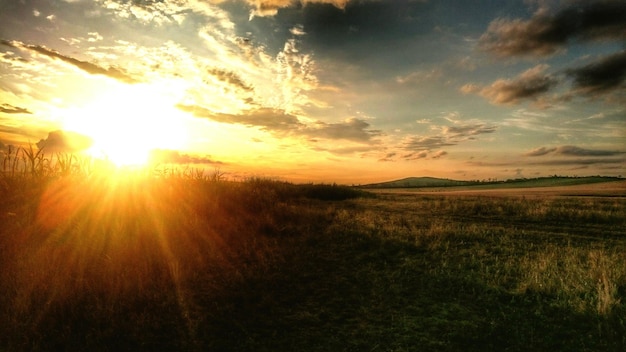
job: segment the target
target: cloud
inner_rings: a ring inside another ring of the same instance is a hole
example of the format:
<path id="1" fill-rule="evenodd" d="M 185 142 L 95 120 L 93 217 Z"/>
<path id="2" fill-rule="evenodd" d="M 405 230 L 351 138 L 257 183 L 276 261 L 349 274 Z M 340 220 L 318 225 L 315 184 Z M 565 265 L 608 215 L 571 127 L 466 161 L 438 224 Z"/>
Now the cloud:
<path id="1" fill-rule="evenodd" d="M 426 82 L 431 82 L 435 81 L 439 79 L 443 76 L 443 72 L 439 67 L 434 69 L 421 71 L 415 71 L 403 76 L 396 76 L 396 82 L 400 84 L 410 84 L 408 85 L 417 84 L 422 84 Z"/>
<path id="2" fill-rule="evenodd" d="M 12 48 L 19 49 L 19 48 L 16 43 L 13 42 L 8 40 L 2 39 L 1 41 L 0 39 L 0 44 L 7 46 Z"/>
<path id="3" fill-rule="evenodd" d="M 408 154 L 402 155 L 402 159 L 406 161 L 418 160 L 423 159 L 439 159 L 448 154 L 446 151 L 440 150 L 432 153 L 428 150 L 422 150 L 420 151 L 412 152 Z M 378 161 L 391 161 L 389 158 L 387 159 L 382 159 Z"/>
<path id="4" fill-rule="evenodd" d="M 622 164 L 626 163 L 626 159 L 622 158 L 589 158 L 585 159 L 564 159 L 548 160 L 537 162 L 531 163 L 528 165 L 554 166 L 567 166 L 572 165 L 577 166 L 584 165 L 611 164 Z"/>
<path id="5" fill-rule="evenodd" d="M 445 115 L 443 118 L 453 123 L 453 126 L 431 126 L 431 129 L 440 131 L 438 135 L 424 136 L 411 136 L 405 139 L 401 145 L 401 149 L 412 152 L 403 158 L 409 160 L 421 159 L 429 156 L 433 159 L 437 159 L 449 154 L 440 148 L 454 146 L 467 141 L 475 140 L 477 135 L 495 133 L 498 127 L 475 121 L 471 122 L 463 122 L 460 118 L 459 112 L 452 112 Z M 439 149 L 439 150 L 431 154 L 429 152 Z"/>
<path id="6" fill-rule="evenodd" d="M 370 124 L 360 119 L 354 118 L 350 118 L 340 123 L 332 123 L 316 122 L 313 127 L 306 128 L 303 132 L 311 137 L 331 139 L 342 139 L 360 142 L 369 142 L 375 137 L 379 136 L 383 133 L 378 130 L 369 130 Z"/>
<path id="7" fill-rule="evenodd" d="M 556 153 L 563 155 L 570 156 L 594 156 L 592 157 L 600 156 L 604 157 L 605 156 L 613 156 L 618 155 L 626 153 L 622 151 L 608 150 L 598 150 L 586 149 L 575 146 L 568 145 L 566 146 L 562 146 L 557 148 Z"/>
<path id="8" fill-rule="evenodd" d="M 567 70 L 566 74 L 573 79 L 573 90 L 575 92 L 587 95 L 598 95 L 619 88 L 623 88 L 626 81 L 626 49 L 621 52 L 607 56 L 585 66 Z"/>
<path id="9" fill-rule="evenodd" d="M 556 151 L 556 148 L 553 148 L 539 147 L 523 154 L 525 156 L 541 156 L 546 155 L 555 151 Z"/>
<path id="10" fill-rule="evenodd" d="M 431 156 L 434 159 L 438 159 L 448 154 L 446 151 L 441 150 L 436 152 Z"/>
<path id="11" fill-rule="evenodd" d="M 44 152 L 49 153 L 72 153 L 88 149 L 93 143 L 92 139 L 88 137 L 75 132 L 59 130 L 49 132 L 47 139 L 42 139 L 38 142 L 36 144 L 39 149 L 44 149 Z"/>
<path id="12" fill-rule="evenodd" d="M 133 21 L 160 26 L 171 23 L 182 23 L 192 7 L 195 10 L 202 11 L 204 7 L 195 0 L 179 1 L 154 1 L 136 0 L 132 1 L 116 0 L 98 0 L 100 6 L 108 12 L 113 12 L 118 17 Z"/>
<path id="13" fill-rule="evenodd" d="M 377 160 L 380 161 L 384 161 L 382 162 L 390 161 L 394 161 L 394 157 L 398 154 L 395 152 L 391 152 L 389 153 L 388 153 L 384 156 L 381 158 Z"/>
<path id="14" fill-rule="evenodd" d="M 53 50 L 37 45 L 26 44 L 18 41 L 12 41 L 2 40 L 1 43 L 7 46 L 19 49 L 26 49 L 51 58 L 60 60 L 70 64 L 92 75 L 103 75 L 125 83 L 136 83 L 139 82 L 127 74 L 120 69 L 113 67 L 105 68 L 89 62 L 79 60 L 59 53 Z"/>
<path id="15" fill-rule="evenodd" d="M 497 130 L 496 126 L 490 126 L 482 123 L 480 124 L 472 124 L 456 126 L 447 126 L 443 127 L 443 132 L 451 138 L 456 139 L 469 137 L 481 134 L 492 133 Z"/>
<path id="16" fill-rule="evenodd" d="M 137 83 L 138 81 L 128 75 L 118 68 L 113 67 L 105 68 L 85 61 L 81 61 L 71 57 L 63 55 L 57 52 L 41 46 L 33 45 L 25 45 L 26 48 L 49 57 L 63 61 L 72 65 L 92 75 L 103 75 L 125 83 Z"/>
<path id="17" fill-rule="evenodd" d="M 32 112 L 25 108 L 24 108 L 13 106 L 9 104 L 3 103 L 4 104 L 0 104 L 0 112 L 8 114 L 32 114 Z"/>
<path id="18" fill-rule="evenodd" d="M 230 114 L 215 112 L 198 106 L 178 104 L 177 107 L 181 110 L 190 113 L 196 117 L 210 119 L 217 122 L 235 124 L 240 124 L 248 126 L 259 127 L 263 130 L 278 132 L 294 131 L 304 127 L 297 117 L 289 114 L 281 110 L 266 108 L 244 111 L 239 114 Z"/>
<path id="19" fill-rule="evenodd" d="M 253 90 L 253 87 L 249 85 L 236 73 L 232 71 L 221 69 L 216 68 L 208 69 L 208 73 L 212 75 L 220 80 L 233 86 L 244 91 L 249 92 Z"/>
<path id="20" fill-rule="evenodd" d="M 406 150 L 421 151 L 436 149 L 448 146 L 453 146 L 457 144 L 456 142 L 453 142 L 444 136 L 412 136 L 405 140 L 402 147 Z"/>
<path id="21" fill-rule="evenodd" d="M 343 9 L 350 0 L 276 0 L 246 0 L 247 3 L 254 8 L 250 14 L 250 19 L 256 16 L 260 17 L 273 16 L 277 14 L 279 9 L 294 6 L 298 4 L 305 5 L 309 3 L 330 4 L 338 8 Z"/>
<path id="22" fill-rule="evenodd" d="M 416 152 L 408 154 L 403 156 L 403 159 L 406 160 L 410 161 L 411 160 L 415 160 L 424 159 L 428 157 L 428 151 L 424 150 L 422 151 Z"/>
<path id="23" fill-rule="evenodd" d="M 155 149 L 150 152 L 150 162 L 157 164 L 159 163 L 168 164 L 223 164 L 223 162 L 215 161 L 208 157 L 203 157 L 180 153 L 181 152 L 176 150 L 162 149 Z"/>
<path id="24" fill-rule="evenodd" d="M 336 140 L 341 139 L 359 142 L 370 142 L 376 137 L 382 135 L 381 131 L 369 129 L 370 124 L 360 119 L 354 118 L 350 118 L 338 123 L 329 123 L 318 121 L 307 125 L 303 123 L 295 116 L 288 113 L 283 110 L 270 108 L 262 108 L 244 111 L 239 114 L 231 114 L 216 112 L 198 106 L 179 104 L 176 106 L 181 110 L 190 113 L 196 117 L 210 119 L 214 121 L 225 123 L 238 124 L 254 127 L 260 127 L 262 130 L 278 134 L 303 136 Z"/>
<path id="25" fill-rule="evenodd" d="M 601 157 L 614 156 L 624 154 L 626 154 L 626 152 L 622 151 L 612 150 L 607 150 L 587 149 L 576 146 L 570 145 L 563 146 L 555 147 L 550 148 L 542 147 L 537 148 L 523 154 L 525 156 L 529 156 L 533 157 L 540 156 L 544 156 L 552 153 L 554 154 L 567 156 L 580 157 Z"/>
<path id="26" fill-rule="evenodd" d="M 626 39 L 626 3 L 621 0 L 613 1 L 597 1 L 571 2 L 569 6 L 551 15 L 544 7 L 534 14 L 532 18 L 528 20 L 498 18 L 491 22 L 487 30 L 479 39 L 479 48 L 500 57 L 525 56 L 548 56 L 563 50 L 570 41 L 615 40 L 620 41 Z"/>
<path id="27" fill-rule="evenodd" d="M 558 81 L 554 76 L 543 73 L 549 66 L 545 64 L 540 64 L 525 71 L 513 79 L 498 79 L 489 86 L 481 88 L 472 84 L 467 84 L 460 88 L 463 93 L 477 93 L 486 98 L 493 104 L 502 105 L 513 105 L 518 104 L 525 99 L 537 100 L 538 97 L 547 92 L 552 88 L 557 85 Z"/>

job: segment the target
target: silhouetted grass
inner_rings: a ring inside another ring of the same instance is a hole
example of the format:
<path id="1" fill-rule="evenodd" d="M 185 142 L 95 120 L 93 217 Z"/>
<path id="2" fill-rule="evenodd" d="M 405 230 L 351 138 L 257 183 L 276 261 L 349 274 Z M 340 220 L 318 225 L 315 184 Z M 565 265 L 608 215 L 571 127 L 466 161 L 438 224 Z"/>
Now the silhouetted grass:
<path id="1" fill-rule="evenodd" d="M 626 200 L 618 198 L 505 198 L 397 195 L 359 197 L 363 193 L 338 185 L 297 185 L 263 179 L 232 182 L 190 173 L 145 174 L 67 174 L 44 178 L 25 173 L 20 180 L 3 175 L 0 190 L 0 350 L 15 351 L 40 350 L 139 351 L 168 350 L 199 351 L 506 351 L 622 351 L 626 346 Z"/>

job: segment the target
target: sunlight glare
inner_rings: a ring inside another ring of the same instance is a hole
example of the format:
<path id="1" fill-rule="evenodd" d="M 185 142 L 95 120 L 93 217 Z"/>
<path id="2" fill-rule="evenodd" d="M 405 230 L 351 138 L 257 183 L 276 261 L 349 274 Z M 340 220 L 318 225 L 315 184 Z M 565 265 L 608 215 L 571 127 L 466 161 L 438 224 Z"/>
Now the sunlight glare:
<path id="1" fill-rule="evenodd" d="M 95 157 L 109 160 L 118 166 L 143 166 L 148 162 L 150 151 L 154 149 L 180 149 L 185 147 L 187 133 L 183 114 L 175 106 L 177 97 L 173 96 L 157 85 L 138 84 L 134 85 L 120 85 L 114 89 L 110 89 L 103 93 L 83 107 L 74 111 L 67 116 L 63 124 L 63 129 L 87 135 L 93 139 L 93 146 L 86 152 Z"/>

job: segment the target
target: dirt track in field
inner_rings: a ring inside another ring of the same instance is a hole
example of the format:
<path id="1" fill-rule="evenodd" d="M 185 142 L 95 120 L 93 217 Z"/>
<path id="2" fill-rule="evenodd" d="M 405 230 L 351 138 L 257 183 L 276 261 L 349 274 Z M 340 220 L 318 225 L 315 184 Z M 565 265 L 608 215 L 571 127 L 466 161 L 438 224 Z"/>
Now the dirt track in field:
<path id="1" fill-rule="evenodd" d="M 406 188 L 384 189 L 370 190 L 376 193 L 418 194 L 431 195 L 449 195 L 488 196 L 505 197 L 509 196 L 530 197 L 609 197 L 626 198 L 626 180 L 616 181 L 568 186 L 542 187 L 518 188 L 487 188 L 473 186 L 459 187 Z"/>

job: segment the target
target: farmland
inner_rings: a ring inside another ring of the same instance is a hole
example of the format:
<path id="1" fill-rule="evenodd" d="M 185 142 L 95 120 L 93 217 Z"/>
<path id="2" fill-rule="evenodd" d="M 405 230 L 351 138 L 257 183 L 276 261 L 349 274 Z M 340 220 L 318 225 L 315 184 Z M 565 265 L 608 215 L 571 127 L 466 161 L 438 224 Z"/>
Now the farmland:
<path id="1" fill-rule="evenodd" d="M 0 184 L 0 351 L 65 350 L 310 351 L 525 351 L 530 350 L 619 351 L 626 347 L 626 205 L 623 181 L 538 190 L 424 190 L 367 192 L 337 185 L 297 185 L 261 179 L 234 182 L 186 175 L 155 176 L 69 176 L 49 178 L 5 177 Z"/>

